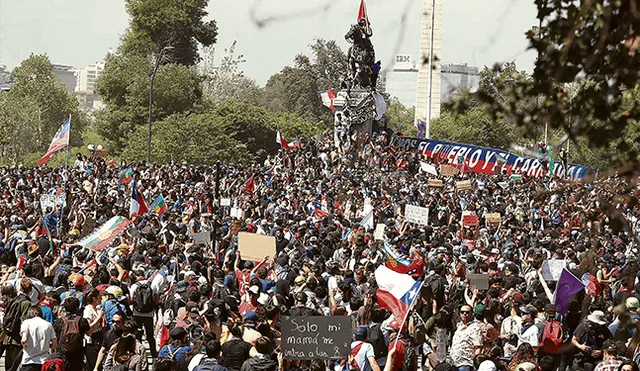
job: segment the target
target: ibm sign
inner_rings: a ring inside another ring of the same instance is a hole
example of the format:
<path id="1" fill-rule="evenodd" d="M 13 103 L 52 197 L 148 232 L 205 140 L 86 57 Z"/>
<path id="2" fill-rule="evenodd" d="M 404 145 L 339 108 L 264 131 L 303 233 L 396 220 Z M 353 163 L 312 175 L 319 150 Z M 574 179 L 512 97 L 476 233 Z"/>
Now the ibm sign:
<path id="1" fill-rule="evenodd" d="M 396 55 L 395 63 L 411 63 L 411 55 L 403 55 L 400 54 Z"/>
<path id="2" fill-rule="evenodd" d="M 395 57 L 394 70 L 411 70 L 415 69 L 415 63 L 412 59 L 412 55 L 398 54 Z"/>

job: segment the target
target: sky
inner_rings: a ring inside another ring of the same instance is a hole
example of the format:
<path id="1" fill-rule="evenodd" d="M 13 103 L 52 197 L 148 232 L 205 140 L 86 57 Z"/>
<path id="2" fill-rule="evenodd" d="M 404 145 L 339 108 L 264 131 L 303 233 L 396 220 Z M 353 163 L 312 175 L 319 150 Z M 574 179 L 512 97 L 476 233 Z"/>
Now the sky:
<path id="1" fill-rule="evenodd" d="M 224 50 L 237 40 L 236 54 L 243 54 L 246 61 L 241 67 L 245 74 L 261 85 L 287 65 L 291 65 L 296 54 L 309 52 L 308 46 L 315 38 L 336 39 L 345 51 L 349 47 L 343 37 L 350 25 L 356 21 L 360 0 L 209 0 L 209 18 L 217 20 L 219 32 L 215 58 L 219 60 Z M 0 0 L 0 64 L 13 68 L 32 53 L 48 55 L 53 63 L 82 67 L 101 61 L 110 48 L 116 48 L 120 37 L 128 25 L 128 19 L 123 0 Z M 515 61 L 519 69 L 531 71 L 535 58 L 535 52 L 526 51 L 528 43 L 524 35 L 529 28 L 537 23 L 534 0 L 443 0 L 442 63 L 464 63 L 481 68 L 499 62 Z M 410 54 L 418 61 L 420 30 L 424 0 L 367 0 L 367 7 L 374 34 L 372 39 L 378 59 L 382 59 L 383 67 L 390 67 L 395 54 Z M 260 28 L 256 19 L 268 20 Z"/>

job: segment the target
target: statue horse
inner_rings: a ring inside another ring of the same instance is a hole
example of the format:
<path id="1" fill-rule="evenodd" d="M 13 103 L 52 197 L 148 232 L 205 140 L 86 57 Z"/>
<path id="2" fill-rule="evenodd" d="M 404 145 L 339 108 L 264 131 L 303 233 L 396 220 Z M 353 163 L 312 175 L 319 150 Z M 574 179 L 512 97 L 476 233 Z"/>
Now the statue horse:
<path id="1" fill-rule="evenodd" d="M 349 49 L 348 54 L 348 62 L 350 70 L 355 82 L 362 86 L 368 86 L 370 83 L 371 69 L 375 60 L 375 52 L 372 44 L 369 38 L 364 35 L 363 32 L 358 25 L 353 25 L 345 36 L 345 40 L 353 44 Z"/>

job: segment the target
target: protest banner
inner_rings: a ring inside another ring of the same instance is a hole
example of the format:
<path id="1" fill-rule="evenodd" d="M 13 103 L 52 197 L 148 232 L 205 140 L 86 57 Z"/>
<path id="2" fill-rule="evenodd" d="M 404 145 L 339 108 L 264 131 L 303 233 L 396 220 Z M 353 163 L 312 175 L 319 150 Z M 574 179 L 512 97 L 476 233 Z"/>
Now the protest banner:
<path id="1" fill-rule="evenodd" d="M 437 176 L 437 170 L 435 166 L 434 165 L 423 162 L 421 162 L 421 169 L 422 171 L 432 175 Z"/>
<path id="2" fill-rule="evenodd" d="M 231 207 L 230 215 L 231 217 L 239 219 L 243 219 L 244 212 L 243 210 L 239 208 L 233 207 L 232 209 Z"/>
<path id="3" fill-rule="evenodd" d="M 543 278 L 547 281 L 558 281 L 561 275 L 562 271 L 567 265 L 567 261 L 558 259 L 550 259 L 544 261 L 542 265 L 542 274 Z"/>
<path id="4" fill-rule="evenodd" d="M 501 220 L 501 214 L 499 213 L 488 213 L 487 215 L 486 213 L 485 219 L 487 224 L 494 225 L 500 224 Z"/>
<path id="5" fill-rule="evenodd" d="M 428 186 L 431 187 L 438 188 L 442 188 L 443 186 L 443 182 L 442 180 L 430 179 L 428 181 Z"/>
<path id="6" fill-rule="evenodd" d="M 83 224 L 82 227 L 80 235 L 80 239 L 84 238 L 96 228 L 97 224 L 96 220 L 92 218 L 87 218 Z M 137 233 L 137 228 L 136 231 Z"/>
<path id="7" fill-rule="evenodd" d="M 230 198 L 221 198 L 220 201 L 220 205 L 223 206 L 229 206 L 231 205 L 231 201 Z"/>
<path id="8" fill-rule="evenodd" d="M 241 254 L 243 260 L 262 261 L 266 256 L 273 257 L 276 255 L 276 244 L 275 237 L 243 232 L 238 232 L 238 248 Z"/>
<path id="9" fill-rule="evenodd" d="M 489 278 L 488 274 L 468 274 L 469 282 L 470 286 L 474 286 L 479 290 L 485 290 L 489 289 Z"/>
<path id="10" fill-rule="evenodd" d="M 66 193 L 62 193 L 58 195 L 52 195 L 44 194 L 40 195 L 40 203 L 43 213 L 47 213 L 47 208 L 55 209 L 66 206 Z"/>
<path id="11" fill-rule="evenodd" d="M 470 190 L 472 189 L 471 182 L 468 180 L 464 181 L 462 181 L 456 182 L 456 187 L 457 191 Z"/>
<path id="12" fill-rule="evenodd" d="M 452 142 L 439 141 L 431 139 L 400 136 L 392 136 L 392 144 L 398 148 L 414 150 L 421 154 L 438 162 L 453 162 L 457 156 L 463 155 L 465 162 L 465 171 L 483 174 L 494 174 L 497 166 L 501 165 L 508 175 L 516 171 L 529 176 L 541 177 L 548 174 L 547 170 L 541 163 L 538 158 L 523 157 L 505 151 Z M 586 176 L 589 180 L 592 174 L 597 174 L 595 170 L 581 165 L 569 164 L 567 170 L 561 161 L 555 161 L 554 176 L 566 178 L 581 179 Z"/>
<path id="13" fill-rule="evenodd" d="M 374 232 L 374 239 L 377 240 L 383 240 L 384 238 L 384 234 L 386 225 L 381 223 L 378 223 Z"/>
<path id="14" fill-rule="evenodd" d="M 350 318 L 346 316 L 298 316 L 290 317 L 286 316 L 282 317 L 281 330 L 281 348 L 285 359 L 304 360 L 320 359 L 324 360 L 337 359 L 341 359 L 349 356 L 352 331 Z"/>
<path id="15" fill-rule="evenodd" d="M 469 214 L 467 215 L 463 215 L 463 224 L 465 227 L 476 226 L 479 224 L 478 217 L 477 215 L 473 214 Z"/>
<path id="16" fill-rule="evenodd" d="M 458 169 L 450 165 L 445 164 L 441 164 L 440 167 L 440 171 L 443 176 L 452 176 L 457 174 L 458 173 Z"/>
<path id="17" fill-rule="evenodd" d="M 208 246 L 211 242 L 211 232 L 200 232 L 194 234 L 194 243 L 202 243 Z"/>
<path id="18" fill-rule="evenodd" d="M 91 249 L 95 251 L 100 251 L 109 245 L 118 236 L 127 229 L 131 221 L 124 217 L 120 216 L 115 216 L 102 225 L 101 227 L 94 231 L 86 237 L 78 242 L 78 244 L 87 249 Z"/>
<path id="19" fill-rule="evenodd" d="M 411 205 L 405 205 L 405 212 L 404 217 L 407 222 L 414 223 L 422 225 L 428 225 L 429 211 L 430 209 Z"/>

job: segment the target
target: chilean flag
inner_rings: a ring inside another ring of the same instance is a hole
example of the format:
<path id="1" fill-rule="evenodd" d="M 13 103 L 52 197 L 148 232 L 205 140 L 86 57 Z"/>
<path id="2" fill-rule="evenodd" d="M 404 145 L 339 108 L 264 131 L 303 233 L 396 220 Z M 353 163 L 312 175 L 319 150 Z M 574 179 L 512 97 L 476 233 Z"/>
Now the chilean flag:
<path id="1" fill-rule="evenodd" d="M 46 154 L 38 161 L 37 166 L 42 165 L 49 161 L 52 156 L 58 151 L 68 146 L 69 142 L 69 134 L 70 130 L 71 116 L 62 124 L 62 125 L 57 132 L 53 138 L 48 150 Z"/>
<path id="2" fill-rule="evenodd" d="M 137 215 L 142 215 L 148 212 L 148 207 L 147 207 L 141 194 L 138 193 L 136 189 L 136 182 L 134 181 L 132 186 L 132 190 L 130 204 L 130 217 L 133 217 Z"/>
<path id="3" fill-rule="evenodd" d="M 289 149 L 289 144 L 284 138 L 282 134 L 280 129 L 278 127 L 276 134 L 276 143 L 280 144 L 282 148 Z"/>
<path id="4" fill-rule="evenodd" d="M 401 319 L 405 318 L 414 301 L 419 295 L 421 283 L 416 281 L 408 275 L 398 273 L 384 266 L 379 266 L 375 272 L 375 276 L 378 287 L 376 296 L 380 307 L 385 308 L 391 311 L 396 319 Z"/>
<path id="5" fill-rule="evenodd" d="M 319 94 L 320 94 L 323 105 L 329 108 L 333 111 L 335 110 L 335 109 L 333 105 L 334 99 L 336 98 L 336 94 L 331 88 L 330 90 L 320 91 Z"/>
<path id="6" fill-rule="evenodd" d="M 246 192 L 250 194 L 254 192 L 255 188 L 254 175 L 252 175 L 251 178 L 246 181 Z"/>
<path id="7" fill-rule="evenodd" d="M 321 218 L 324 217 L 328 217 L 330 214 L 327 208 L 325 203 L 318 202 L 314 202 L 314 213 L 315 217 Z"/>

